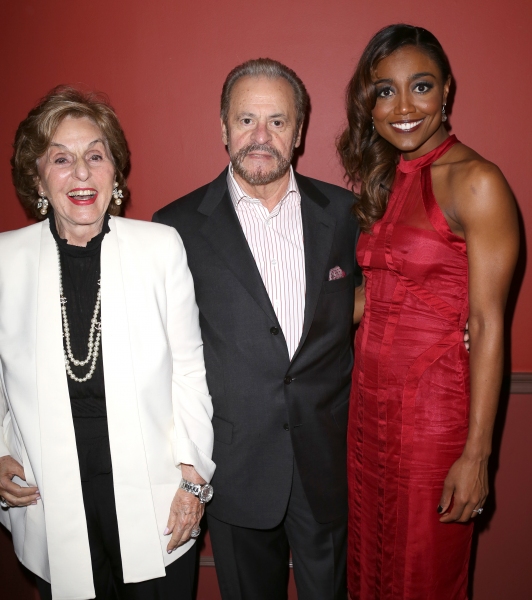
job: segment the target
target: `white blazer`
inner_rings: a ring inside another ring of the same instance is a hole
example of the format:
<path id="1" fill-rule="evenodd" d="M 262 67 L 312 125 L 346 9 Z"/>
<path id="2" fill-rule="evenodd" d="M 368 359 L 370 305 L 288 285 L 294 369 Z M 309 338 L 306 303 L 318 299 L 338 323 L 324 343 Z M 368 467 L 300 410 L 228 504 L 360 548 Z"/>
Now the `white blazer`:
<path id="1" fill-rule="evenodd" d="M 112 217 L 101 249 L 101 296 L 102 344 L 108 423 L 124 582 L 137 582 L 165 575 L 165 567 L 191 548 L 192 540 L 169 555 L 166 550 L 169 537 L 163 536 L 171 503 L 181 479 L 180 463 L 192 464 L 205 480 L 210 480 L 216 467 L 211 459 L 213 443 L 212 405 L 206 384 L 202 342 L 192 279 L 181 240 L 173 228 L 158 224 Z M 0 456 L 11 455 L 24 466 L 27 485 L 38 486 L 42 500 L 26 508 L 0 509 L 0 520 L 12 533 L 16 555 L 27 568 L 52 584 L 53 599 L 86 599 L 95 597 L 75 438 L 63 354 L 57 248 L 47 221 L 0 235 Z"/>

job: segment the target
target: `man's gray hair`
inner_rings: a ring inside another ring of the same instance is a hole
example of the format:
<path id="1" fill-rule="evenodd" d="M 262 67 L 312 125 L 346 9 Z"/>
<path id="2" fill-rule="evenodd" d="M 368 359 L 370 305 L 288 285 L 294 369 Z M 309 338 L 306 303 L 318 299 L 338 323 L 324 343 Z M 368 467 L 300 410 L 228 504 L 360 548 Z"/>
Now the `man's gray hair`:
<path id="1" fill-rule="evenodd" d="M 294 71 L 281 63 L 272 59 L 266 58 L 260 58 L 247 61 L 236 67 L 229 73 L 223 85 L 221 99 L 221 118 L 224 123 L 227 124 L 232 88 L 239 79 L 243 77 L 265 77 L 269 79 L 283 78 L 288 81 L 294 91 L 296 110 L 296 130 L 298 130 L 305 118 L 309 104 L 309 96 L 303 83 Z"/>

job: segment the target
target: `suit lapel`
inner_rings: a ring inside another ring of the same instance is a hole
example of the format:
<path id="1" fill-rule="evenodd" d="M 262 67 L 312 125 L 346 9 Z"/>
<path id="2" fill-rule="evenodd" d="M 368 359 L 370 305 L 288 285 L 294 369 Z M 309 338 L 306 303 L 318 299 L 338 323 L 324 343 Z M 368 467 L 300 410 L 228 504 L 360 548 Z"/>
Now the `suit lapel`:
<path id="1" fill-rule="evenodd" d="M 301 203 L 304 243 L 305 259 L 306 286 L 304 320 L 302 333 L 299 345 L 292 359 L 293 364 L 305 341 L 313 321 L 322 285 L 325 280 L 325 273 L 334 237 L 335 225 L 335 219 L 324 210 L 329 204 L 328 198 L 317 189 L 307 178 L 296 174 L 296 179 L 301 196 Z"/>
<path id="2" fill-rule="evenodd" d="M 279 324 L 276 315 L 234 209 L 226 183 L 227 171 L 226 169 L 209 187 L 198 211 L 208 217 L 200 231 L 216 253 L 218 257 L 226 263 L 242 285 L 255 300 L 274 324 Z M 292 361 L 297 357 L 311 327 L 322 286 L 334 236 L 335 226 L 335 219 L 324 210 L 331 201 L 307 178 L 296 174 L 296 178 L 301 197 L 301 203 L 305 256 L 306 287 L 304 321 L 301 339 Z"/>
<path id="3" fill-rule="evenodd" d="M 132 581 L 148 579 L 158 572 L 158 577 L 165 574 L 156 520 L 153 505 L 152 493 L 142 431 L 136 381 L 136 371 L 133 358 L 134 350 L 131 344 L 131 331 L 142 312 L 137 305 L 142 294 L 135 293 L 135 286 L 142 285 L 137 271 L 131 279 L 127 255 L 122 256 L 120 218 L 111 218 L 110 230 L 105 236 L 101 249 L 102 345 L 109 438 L 113 468 L 114 488 L 123 572 L 126 581 Z M 144 548 L 145 554 L 142 563 L 138 562 L 138 547 Z"/>
<path id="4" fill-rule="evenodd" d="M 46 508 L 45 512 L 46 532 L 53 593 L 59 597 L 72 591 L 72 581 L 76 581 L 76 592 L 85 597 L 91 597 L 94 593 L 91 562 L 72 417 L 63 353 L 61 313 L 59 299 L 59 275 L 57 249 L 46 221 L 42 226 L 38 286 L 37 329 L 36 341 L 37 385 L 40 427 L 43 486 L 40 491 Z M 83 539 L 84 543 L 72 549 L 72 534 L 74 530 L 77 540 Z"/>
<path id="5" fill-rule="evenodd" d="M 200 231 L 220 259 L 224 261 L 242 285 L 258 304 L 274 324 L 278 323 L 273 307 L 233 206 L 226 183 L 227 169 L 209 186 L 205 197 L 197 210 L 208 217 Z"/>

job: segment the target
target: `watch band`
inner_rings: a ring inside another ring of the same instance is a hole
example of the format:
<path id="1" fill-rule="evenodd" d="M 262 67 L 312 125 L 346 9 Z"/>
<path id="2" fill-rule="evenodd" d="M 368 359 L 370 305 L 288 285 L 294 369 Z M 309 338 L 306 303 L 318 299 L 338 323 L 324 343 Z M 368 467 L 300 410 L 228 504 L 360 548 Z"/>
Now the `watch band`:
<path id="1" fill-rule="evenodd" d="M 202 486 L 201 484 L 195 484 L 184 479 L 181 480 L 180 488 L 184 490 L 197 496 L 198 496 L 201 490 Z"/>
<path id="2" fill-rule="evenodd" d="M 196 496 L 199 500 L 201 504 L 203 504 L 210 501 L 213 495 L 213 487 L 209 484 L 196 484 L 184 479 L 182 479 L 179 487 L 187 492 L 191 493 Z"/>

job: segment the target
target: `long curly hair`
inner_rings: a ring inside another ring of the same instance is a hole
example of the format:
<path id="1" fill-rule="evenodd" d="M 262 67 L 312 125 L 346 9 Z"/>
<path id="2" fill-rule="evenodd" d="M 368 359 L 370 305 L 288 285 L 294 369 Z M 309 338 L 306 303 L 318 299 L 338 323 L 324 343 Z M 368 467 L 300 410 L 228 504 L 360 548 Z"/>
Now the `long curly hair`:
<path id="1" fill-rule="evenodd" d="M 374 131 L 372 125 L 372 112 L 377 100 L 376 90 L 372 80 L 378 63 L 399 49 L 408 46 L 415 46 L 430 57 L 440 69 L 443 81 L 447 80 L 451 73 L 448 59 L 441 45 L 434 35 L 425 29 L 407 24 L 395 24 L 383 28 L 375 34 L 366 47 L 346 90 L 347 127 L 337 140 L 337 149 L 348 180 L 358 200 L 354 209 L 362 231 L 369 232 L 375 222 L 384 216 L 400 155 L 400 151 Z"/>

